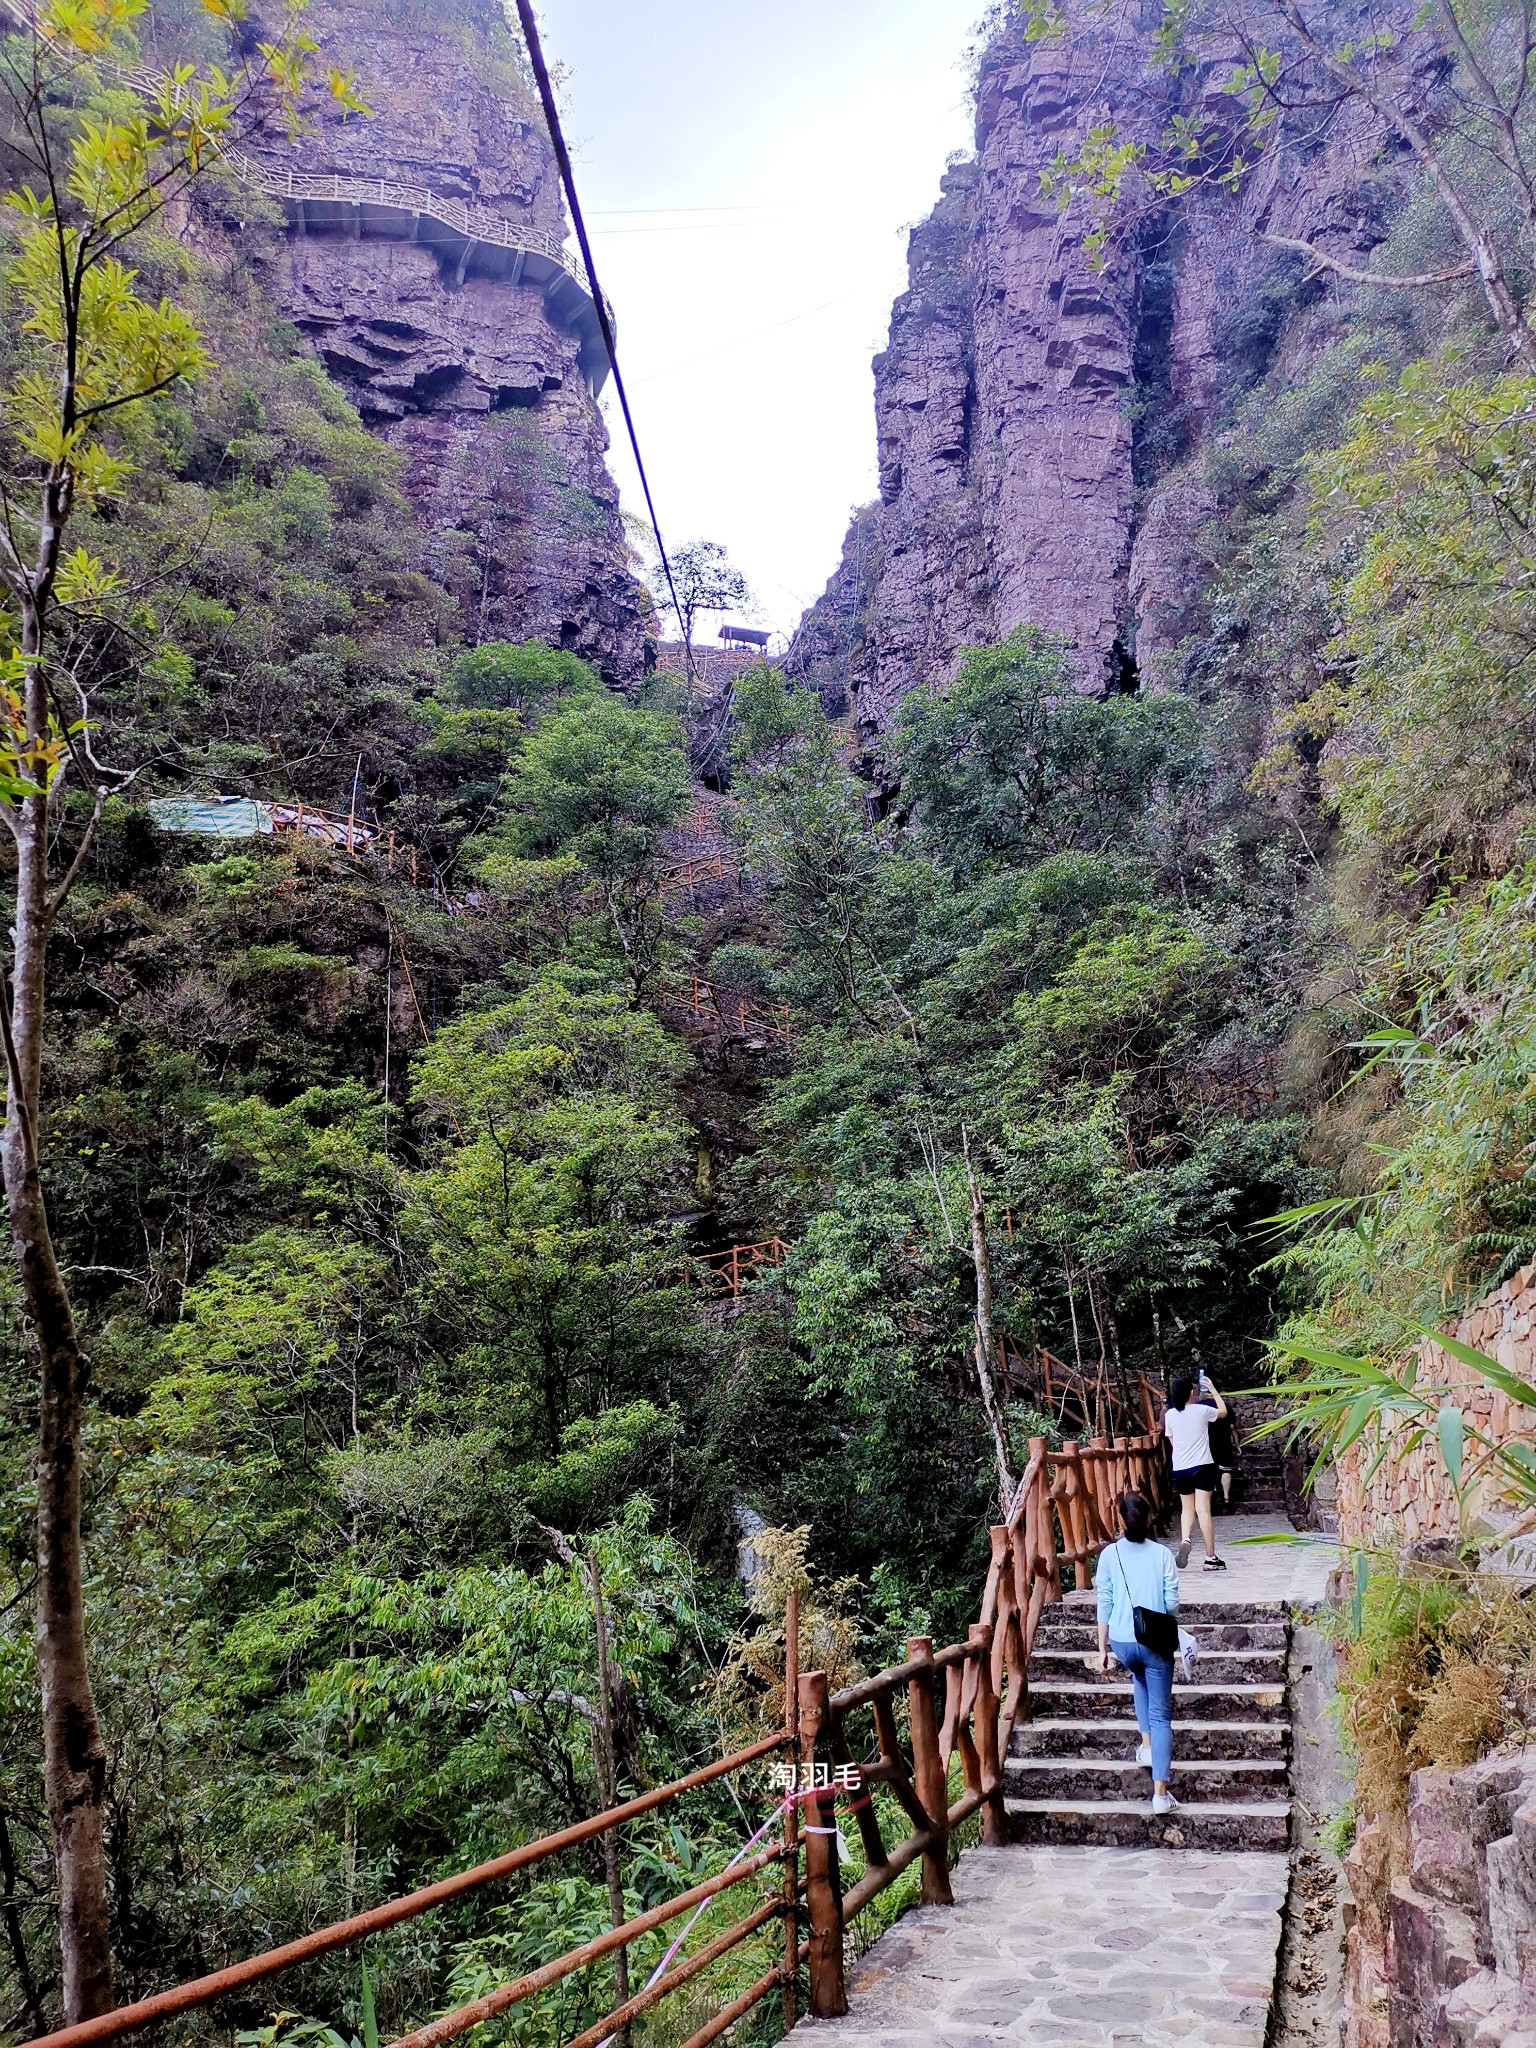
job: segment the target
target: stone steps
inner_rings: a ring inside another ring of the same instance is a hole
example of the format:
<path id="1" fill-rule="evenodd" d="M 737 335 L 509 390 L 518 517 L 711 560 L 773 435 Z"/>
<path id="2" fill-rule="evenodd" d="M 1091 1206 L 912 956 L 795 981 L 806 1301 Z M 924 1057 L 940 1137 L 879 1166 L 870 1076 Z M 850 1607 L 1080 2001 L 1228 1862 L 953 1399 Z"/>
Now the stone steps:
<path id="1" fill-rule="evenodd" d="M 1194 1676 L 1197 1683 L 1224 1686 L 1236 1684 L 1284 1684 L 1284 1650 L 1275 1649 L 1208 1649 L 1202 1635 Z M 1055 1645 L 1044 1649 L 1036 1647 L 1031 1668 L 1043 1680 L 1072 1680 L 1089 1671 L 1095 1678 L 1098 1674 L 1097 1650 L 1084 1647 Z"/>
<path id="2" fill-rule="evenodd" d="M 1284 1721 L 1287 1717 L 1285 1686 L 1279 1679 L 1271 1683 L 1206 1684 L 1199 1677 L 1190 1685 L 1175 1679 L 1173 1701 L 1176 1718 L 1216 1721 Z M 1073 1681 L 1047 1679 L 1037 1682 L 1032 1671 L 1030 1689 L 1034 1720 L 1066 1719 L 1127 1720 L 1134 1719 L 1130 1684 L 1127 1678 Z"/>
<path id="3" fill-rule="evenodd" d="M 1289 1622 L 1285 1607 L 1274 1602 L 1207 1601 L 1187 1596 L 1191 1574 L 1187 1572 L 1181 1578 L 1180 1623 L 1197 1632 L 1204 1627 L 1263 1624 L 1278 1625 L 1283 1631 Z M 1058 1631 L 1095 1626 L 1096 1602 L 1093 1592 L 1074 1592 L 1044 1606 L 1036 1639 L 1037 1645 L 1052 1640 Z"/>
<path id="4" fill-rule="evenodd" d="M 1202 1650 L 1270 1650 L 1283 1656 L 1288 1646 L 1288 1630 L 1284 1621 L 1238 1622 L 1191 1621 L 1187 1611 L 1180 1617 L 1182 1625 L 1196 1636 Z M 1072 1616 L 1047 1627 L 1044 1617 L 1036 1639 L 1036 1652 L 1076 1649 L 1084 1651 L 1097 1650 L 1096 1623 L 1090 1615 L 1076 1609 Z"/>
<path id="5" fill-rule="evenodd" d="M 1234 1802 L 1190 1803 L 1162 1815 L 1152 1815 L 1149 1800 L 1024 1800 L 1006 1799 L 1006 1824 L 1010 1841 L 1028 1845 L 1075 1845 L 1141 1848 L 1162 1846 L 1210 1850 L 1284 1850 L 1289 1844 L 1290 1800 L 1246 1804 Z"/>
<path id="6" fill-rule="evenodd" d="M 1151 1785 L 1149 1768 L 1126 1757 L 1011 1756 L 1004 1763 L 1007 1795 L 1031 1803 L 1044 1801 L 1103 1802 L 1146 1801 Z M 1287 1798 L 1288 1766 L 1284 1756 L 1236 1759 L 1232 1758 L 1196 1759 L 1177 1755 L 1177 1741 L 1171 1781 L 1173 1792 L 1182 1801 L 1201 1803 L 1268 1803 Z"/>
<path id="7" fill-rule="evenodd" d="M 1291 1737 L 1286 1682 L 1289 1624 L 1287 1609 L 1273 1602 L 1187 1598 L 1178 1618 L 1200 1644 L 1190 1683 L 1175 1676 L 1173 1793 L 1182 1803 L 1164 1816 L 1151 1815 L 1151 1771 L 1133 1762 L 1138 1741 L 1129 1675 L 1098 1673 L 1095 1596 L 1078 1592 L 1044 1609 L 1030 1663 L 1030 1719 L 1016 1724 L 1004 1768 L 1007 1824 L 1011 1840 L 1031 1845 L 1231 1851 L 1284 1850 L 1289 1843 Z M 1188 1571 L 1181 1577 L 1181 1592 L 1198 1590 Z"/>
<path id="8" fill-rule="evenodd" d="M 1138 1738 L 1133 1718 L 1122 1720 L 1051 1720 L 1016 1724 L 1010 1746 L 1010 1757 L 1074 1758 L 1089 1762 L 1101 1759 L 1117 1760 L 1133 1755 Z M 1290 1753 L 1290 1729 L 1287 1723 L 1183 1720 L 1172 1720 L 1176 1758 L 1225 1761 L 1285 1759 Z"/>

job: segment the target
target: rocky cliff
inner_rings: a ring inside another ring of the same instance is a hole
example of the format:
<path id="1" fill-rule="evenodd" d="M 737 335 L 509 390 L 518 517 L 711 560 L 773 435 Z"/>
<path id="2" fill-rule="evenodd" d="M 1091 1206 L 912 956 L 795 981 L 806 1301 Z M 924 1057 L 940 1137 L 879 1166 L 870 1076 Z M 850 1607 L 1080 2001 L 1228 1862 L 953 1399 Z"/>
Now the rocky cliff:
<path id="1" fill-rule="evenodd" d="M 317 0 L 310 21 L 327 57 L 356 71 L 370 117 L 344 116 L 321 98 L 297 141 L 278 131 L 260 135 L 236 175 L 256 248 L 270 256 L 273 292 L 370 425 L 409 459 L 407 487 L 422 530 L 419 564 L 457 597 L 466 639 L 542 637 L 595 661 L 612 682 L 633 679 L 644 668 L 644 603 L 627 561 L 616 491 L 605 467 L 606 432 L 593 392 L 607 371 L 598 330 L 579 270 L 559 255 L 567 232 L 557 170 L 535 101 L 494 0 Z"/>
<path id="2" fill-rule="evenodd" d="M 1354 1905 L 1346 1948 L 1344 2048 L 1534 2048 L 1536 2028 L 1536 1762 L 1523 1753 L 1492 1757 L 1462 1770 L 1428 1769 L 1413 1773 L 1400 1873 L 1396 1875 L 1385 1825 L 1376 1822 L 1362 1831 L 1345 1865 Z"/>
<path id="3" fill-rule="evenodd" d="M 1346 112 L 1308 157 L 1276 150 L 1233 195 L 1208 185 L 1146 217 L 1099 275 L 1082 254 L 1086 219 L 1042 194 L 1041 169 L 1107 117 L 1129 138 L 1153 139 L 1174 110 L 1224 119 L 1216 83 L 1228 61 L 1172 74 L 1154 60 L 1155 10 L 1120 35 L 1032 43 L 1005 31 L 984 54 L 977 79 L 975 156 L 946 173 L 935 212 L 911 234 L 908 289 L 894 306 L 888 347 L 875 361 L 880 500 L 857 517 L 836 575 L 802 625 L 790 661 L 801 674 L 847 684 L 866 742 L 888 727 L 903 695 L 922 679 L 944 680 L 963 646 L 1030 622 L 1071 640 L 1081 688 L 1103 692 L 1161 680 L 1198 604 L 1212 496 L 1203 478 L 1205 456 L 1233 392 L 1262 369 L 1282 325 L 1276 278 L 1324 324 L 1334 316 L 1321 287 L 1301 291 L 1298 262 L 1262 239 L 1263 231 L 1315 240 L 1356 262 L 1383 237 L 1399 191 L 1369 132 Z"/>

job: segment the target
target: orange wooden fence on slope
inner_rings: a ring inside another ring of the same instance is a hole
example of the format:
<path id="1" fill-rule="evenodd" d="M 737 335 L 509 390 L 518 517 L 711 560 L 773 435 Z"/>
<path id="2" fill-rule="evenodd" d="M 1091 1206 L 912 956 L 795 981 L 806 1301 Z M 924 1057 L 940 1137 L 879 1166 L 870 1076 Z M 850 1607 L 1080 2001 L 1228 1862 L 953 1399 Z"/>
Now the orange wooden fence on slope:
<path id="1" fill-rule="evenodd" d="M 736 856 L 727 849 L 716 848 L 669 862 L 662 872 L 661 880 L 663 893 L 691 892 L 705 882 L 732 880 L 740 875 L 740 866 Z"/>
<path id="2" fill-rule="evenodd" d="M 978 1619 L 963 1642 L 935 1651 L 927 1638 L 912 1638 L 906 1662 L 832 1693 L 824 1672 L 798 1673 L 798 1620 L 793 1600 L 786 1616 L 785 1725 L 718 1762 L 477 1867 L 218 1972 L 44 2037 L 24 2048 L 89 2048 L 218 2002 L 619 1829 L 706 1786 L 778 1759 L 779 1784 L 766 1801 L 768 1844 L 656 1907 L 400 2037 L 393 2048 L 439 2048 L 739 1885 L 759 1881 L 742 1916 L 688 1954 L 672 1960 L 640 1991 L 568 2042 L 565 2048 L 598 2048 L 625 2024 L 691 1982 L 775 1920 L 783 1923 L 777 1961 L 690 2035 L 682 2048 L 704 2048 L 765 1998 L 779 1992 L 787 2026 L 798 2017 L 800 1965 L 809 1963 L 810 2013 L 827 2018 L 845 2011 L 844 1935 L 857 1914 L 919 1859 L 924 1901 L 949 1904 L 949 1836 L 964 1820 L 979 1812 L 984 1842 L 1006 1841 L 1003 1765 L 1014 1723 L 1029 1716 L 1028 1665 L 1041 1616 L 1069 1573 L 1079 1589 L 1091 1583 L 1091 1562 L 1114 1529 L 1116 1496 L 1134 1484 L 1162 1510 L 1169 1499 L 1160 1440 L 1146 1436 L 1048 1448 L 1037 1438 L 1004 1522 L 991 1529 L 991 1560 Z M 838 1802 L 862 1841 L 865 1870 L 845 1887 L 838 1863 Z M 797 1815 L 803 1802 L 812 1816 L 803 1831 Z M 885 1790 L 884 1815 L 871 1795 Z M 887 1836 L 904 1819 L 901 1839 Z"/>
<path id="3" fill-rule="evenodd" d="M 789 1246 L 776 1236 L 756 1243 L 732 1245 L 724 1250 L 700 1255 L 695 1264 L 704 1269 L 708 1284 L 716 1290 L 738 1296 L 745 1284 L 765 1272 L 780 1267 Z"/>
<path id="4" fill-rule="evenodd" d="M 664 1007 L 688 1017 L 695 1025 L 714 1032 L 745 1036 L 751 1033 L 774 1039 L 786 1047 L 793 1042 L 793 1027 L 788 1004 L 765 1003 L 746 993 L 693 973 L 687 982 L 676 983 L 663 990 L 661 1001 Z"/>

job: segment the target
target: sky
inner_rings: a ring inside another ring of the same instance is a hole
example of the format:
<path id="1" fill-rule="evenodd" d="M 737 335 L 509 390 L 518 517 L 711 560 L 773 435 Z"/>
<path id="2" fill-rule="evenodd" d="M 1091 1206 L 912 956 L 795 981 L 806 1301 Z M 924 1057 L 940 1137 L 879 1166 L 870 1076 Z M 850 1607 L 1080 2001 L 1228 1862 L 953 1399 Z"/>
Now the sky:
<path id="1" fill-rule="evenodd" d="M 971 144 L 965 54 L 983 0 L 646 0 L 540 0 L 546 55 L 563 70 L 562 111 L 601 282 L 617 313 L 619 354 L 664 537 L 669 548 L 697 538 L 722 542 L 757 598 L 749 622 L 787 633 L 836 567 L 850 509 L 876 495 L 871 357 L 885 342 L 891 301 L 904 287 L 907 230 L 932 208 L 947 157 Z M 645 511 L 611 383 L 604 394 L 613 470 L 627 512 Z"/>

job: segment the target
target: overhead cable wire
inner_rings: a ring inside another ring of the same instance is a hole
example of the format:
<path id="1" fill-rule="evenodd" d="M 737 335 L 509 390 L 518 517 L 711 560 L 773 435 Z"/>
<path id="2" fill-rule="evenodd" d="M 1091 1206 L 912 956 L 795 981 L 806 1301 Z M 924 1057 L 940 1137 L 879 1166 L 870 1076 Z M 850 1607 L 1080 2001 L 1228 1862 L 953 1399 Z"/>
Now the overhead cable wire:
<path id="1" fill-rule="evenodd" d="M 516 0 L 516 9 L 589 282 L 614 381 L 658 551 L 659 558 L 684 642 L 689 638 L 660 527 L 617 354 L 614 332 L 600 286 L 588 233 L 576 189 L 574 174 L 530 0 Z"/>

